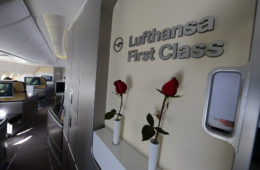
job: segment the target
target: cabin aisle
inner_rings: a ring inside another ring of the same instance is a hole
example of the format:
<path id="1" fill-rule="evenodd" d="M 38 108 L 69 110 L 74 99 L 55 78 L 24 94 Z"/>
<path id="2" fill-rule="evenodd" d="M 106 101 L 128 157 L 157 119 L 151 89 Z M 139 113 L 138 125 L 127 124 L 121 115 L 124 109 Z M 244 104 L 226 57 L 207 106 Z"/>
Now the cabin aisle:
<path id="1" fill-rule="evenodd" d="M 32 122 L 28 124 L 26 128 L 20 132 L 24 132 L 23 134 L 19 134 L 19 133 L 15 136 L 7 140 L 8 145 L 7 156 L 7 160 L 9 164 L 7 165 L 6 170 L 57 170 L 57 168 L 54 168 L 54 161 L 51 157 L 51 152 L 48 147 L 47 138 L 47 132 L 46 128 L 47 118 L 47 107 L 43 107 L 39 109 L 39 110 L 37 115 Z"/>

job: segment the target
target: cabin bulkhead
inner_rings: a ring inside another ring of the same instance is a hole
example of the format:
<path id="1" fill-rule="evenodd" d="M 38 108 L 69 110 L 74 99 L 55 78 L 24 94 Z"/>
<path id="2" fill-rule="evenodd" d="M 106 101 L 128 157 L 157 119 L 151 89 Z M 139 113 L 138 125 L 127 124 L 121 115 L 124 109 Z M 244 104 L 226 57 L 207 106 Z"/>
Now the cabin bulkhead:
<path id="1" fill-rule="evenodd" d="M 196 1 L 184 0 L 62 0 L 1 0 L 0 5 L 0 170 L 260 170 L 260 68 L 260 4 L 258 0 L 231 1 L 219 0 L 200 0 Z"/>

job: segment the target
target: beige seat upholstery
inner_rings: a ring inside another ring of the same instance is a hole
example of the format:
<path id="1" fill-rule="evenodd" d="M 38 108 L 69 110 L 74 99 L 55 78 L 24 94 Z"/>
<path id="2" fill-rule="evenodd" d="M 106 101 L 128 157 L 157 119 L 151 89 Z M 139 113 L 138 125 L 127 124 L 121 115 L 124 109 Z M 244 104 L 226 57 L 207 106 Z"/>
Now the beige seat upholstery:
<path id="1" fill-rule="evenodd" d="M 27 97 L 25 87 L 23 82 L 14 81 L 13 84 L 14 91 L 13 92 L 13 97 L 11 98 L 1 98 L 0 100 L 1 102 L 16 101 L 22 101 L 26 99 Z"/>
<path id="2" fill-rule="evenodd" d="M 47 87 L 45 78 L 41 77 L 41 85 L 35 86 L 34 87 L 35 89 L 42 88 L 46 88 Z"/>
<path id="3" fill-rule="evenodd" d="M 60 119 L 63 123 L 64 121 L 64 110 L 63 108 L 60 116 Z"/>
<path id="4" fill-rule="evenodd" d="M 5 77 L 4 80 L 11 80 L 13 79 L 9 77 Z"/>

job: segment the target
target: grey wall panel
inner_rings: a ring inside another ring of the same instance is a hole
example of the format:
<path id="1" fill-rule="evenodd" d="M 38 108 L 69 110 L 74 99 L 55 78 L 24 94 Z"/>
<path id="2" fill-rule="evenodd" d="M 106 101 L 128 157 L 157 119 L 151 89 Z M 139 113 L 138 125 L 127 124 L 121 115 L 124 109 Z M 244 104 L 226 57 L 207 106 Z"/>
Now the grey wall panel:
<path id="1" fill-rule="evenodd" d="M 256 134 L 258 125 L 260 102 L 260 71 L 259 67 L 260 63 L 260 56 L 259 58 L 260 50 L 259 46 L 260 42 L 260 4 L 257 0 L 257 6 L 255 19 L 253 36 L 251 48 L 250 61 L 249 65 L 250 71 L 249 69 L 250 74 L 249 85 L 247 97 L 247 102 L 245 108 L 245 113 L 243 122 L 242 133 L 240 139 L 239 148 L 239 152 L 236 154 L 233 166 L 233 170 L 241 170 L 250 169 L 250 164 L 253 152 L 252 154 L 255 141 Z"/>
<path id="2" fill-rule="evenodd" d="M 64 103 L 66 111 L 64 126 L 64 133 L 68 140 L 69 146 L 65 141 L 63 163 L 64 167 L 74 165 L 69 152 L 73 152 L 73 158 L 79 170 L 92 170 L 99 169 L 92 155 L 92 141 L 93 129 L 94 129 L 104 126 L 104 116 L 106 100 L 106 91 L 108 67 L 109 59 L 110 39 L 112 20 L 112 16 L 113 10 L 116 0 L 88 0 L 88 1 L 81 15 L 71 28 L 68 37 L 68 55 L 66 73 L 66 82 L 65 101 Z M 72 105 L 70 101 L 70 91 L 73 90 Z"/>
<path id="3" fill-rule="evenodd" d="M 75 116 L 77 115 L 78 107 L 78 100 L 79 86 L 79 82 L 80 76 L 79 78 L 80 68 L 80 63 L 81 55 L 80 50 L 81 52 L 80 45 L 81 47 L 80 40 L 80 36 L 81 38 L 80 31 L 80 22 L 78 21 L 74 24 L 72 32 L 73 37 L 72 42 L 72 49 L 71 71 L 71 75 L 70 80 L 71 78 L 70 88 L 72 89 L 73 93 L 71 100 L 71 110 Z"/>
<path id="4" fill-rule="evenodd" d="M 97 66 L 98 48 L 99 20 L 100 16 L 101 0 L 89 0 L 87 4 L 85 9 L 79 19 L 80 22 L 82 22 L 82 35 L 83 39 L 82 44 L 82 58 L 81 62 L 80 85 L 79 104 L 78 127 L 77 146 L 81 148 L 77 151 L 77 162 L 79 170 L 88 169 L 96 169 L 94 161 L 91 155 L 92 135 L 92 123 L 94 111 L 95 87 Z"/>
<path id="5" fill-rule="evenodd" d="M 48 108 L 47 125 L 48 142 L 49 146 L 55 155 L 55 157 L 57 160 L 59 164 L 62 158 L 62 134 L 63 134 L 62 130 L 63 124 L 57 116 L 53 111 L 52 108 Z"/>
<path id="6" fill-rule="evenodd" d="M 71 152 L 75 160 L 77 159 L 76 157 L 77 147 L 76 149 L 77 131 L 77 117 L 73 114 L 71 113 L 70 117 L 71 121 L 70 119 L 69 135 L 68 142 L 70 146 L 71 150 Z"/>
<path id="7" fill-rule="evenodd" d="M 71 70 L 72 50 L 71 51 L 72 42 L 73 38 L 72 40 L 73 35 L 71 30 L 68 34 L 68 39 L 67 44 L 68 48 L 67 55 L 68 56 L 66 62 L 66 74 L 65 84 L 64 103 L 64 107 L 65 111 L 63 129 L 63 141 L 62 160 L 62 166 L 64 170 L 70 170 L 68 169 L 69 165 L 69 161 L 68 144 L 69 135 L 70 121 L 70 90 L 71 74 Z"/>
<path id="8" fill-rule="evenodd" d="M 67 166 L 68 170 L 77 170 L 77 167 L 73 159 L 73 157 L 71 153 L 72 152 L 68 152 L 68 168 Z"/>
<path id="9" fill-rule="evenodd" d="M 71 52 L 72 56 L 71 61 L 71 69 L 70 86 L 70 90 L 72 94 L 71 96 L 70 94 L 70 121 L 69 136 L 68 140 L 70 145 L 72 154 L 76 161 L 76 156 L 77 148 L 76 150 L 77 130 L 78 109 L 79 95 L 78 97 L 79 92 L 80 72 L 81 52 L 81 40 L 80 42 L 81 36 L 80 32 L 81 26 L 81 22 L 77 21 L 72 28 L 72 41 Z"/>
<path id="10" fill-rule="evenodd" d="M 64 121 L 64 126 L 63 131 L 67 138 L 69 137 L 69 129 L 70 111 L 70 89 L 71 71 L 71 63 L 72 57 L 71 48 L 68 48 L 67 54 L 68 52 L 68 57 L 66 61 L 66 77 L 65 82 L 64 105 L 65 110 Z M 72 43 L 72 32 L 69 32 L 68 35 L 68 41 L 67 43 L 68 47 L 71 47 Z"/>
<path id="11" fill-rule="evenodd" d="M 106 90 L 109 58 L 110 40 L 113 9 L 116 0 L 111 1 L 102 1 L 102 4 L 93 1 L 89 1 L 85 10 L 80 19 L 83 22 L 82 27 L 82 35 L 83 39 L 82 44 L 82 56 L 80 80 L 79 107 L 77 145 L 80 149 L 78 152 L 78 169 L 98 169 L 92 155 L 92 137 L 94 128 L 102 127 L 104 124 L 104 116 L 106 100 Z"/>
<path id="12" fill-rule="evenodd" d="M 64 170 L 68 170 L 68 145 L 65 135 L 67 134 L 63 134 L 63 139 L 62 143 L 63 141 L 62 156 L 62 169 Z"/>
<path id="13" fill-rule="evenodd" d="M 106 102 L 107 86 L 108 72 L 109 62 L 110 48 L 110 44 L 112 25 L 113 10 L 116 2 L 118 1 L 116 0 L 104 0 L 103 2 L 102 0 L 101 13 L 100 23 L 99 40 L 99 45 L 98 56 L 97 65 L 96 80 L 96 84 L 95 105 L 95 109 L 94 122 L 93 127 L 95 130 L 101 128 L 104 124 L 104 118 Z"/>
<path id="14" fill-rule="evenodd" d="M 54 67 L 54 73 L 53 82 L 56 83 L 54 82 L 62 80 L 63 76 L 63 68 L 61 67 Z"/>

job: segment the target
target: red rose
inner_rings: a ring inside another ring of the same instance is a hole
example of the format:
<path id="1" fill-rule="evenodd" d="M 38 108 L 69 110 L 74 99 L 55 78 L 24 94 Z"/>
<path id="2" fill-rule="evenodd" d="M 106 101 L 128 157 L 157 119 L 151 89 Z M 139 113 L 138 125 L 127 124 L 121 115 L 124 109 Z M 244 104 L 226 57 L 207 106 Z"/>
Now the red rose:
<path id="1" fill-rule="evenodd" d="M 174 82 L 176 87 L 178 88 L 179 84 L 177 79 L 174 77 L 172 79 Z"/>
<path id="2" fill-rule="evenodd" d="M 162 88 L 162 93 L 166 96 L 168 97 L 172 97 L 177 93 L 177 89 L 179 84 L 177 79 L 175 78 L 171 78 L 173 79 L 163 85 Z"/>
<path id="3" fill-rule="evenodd" d="M 127 86 L 123 81 L 119 80 L 115 81 L 114 83 L 116 91 L 118 94 L 122 94 L 126 92 L 127 88 Z"/>

